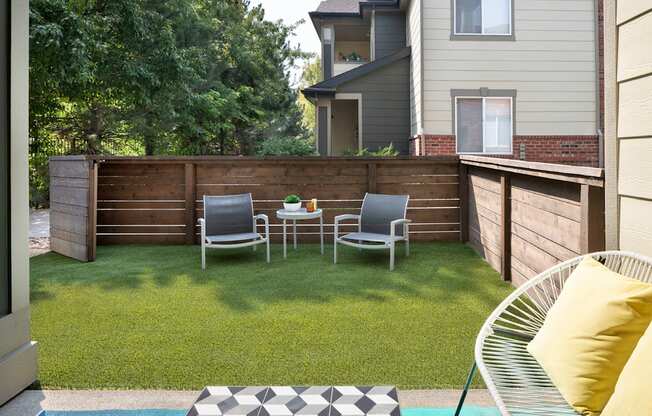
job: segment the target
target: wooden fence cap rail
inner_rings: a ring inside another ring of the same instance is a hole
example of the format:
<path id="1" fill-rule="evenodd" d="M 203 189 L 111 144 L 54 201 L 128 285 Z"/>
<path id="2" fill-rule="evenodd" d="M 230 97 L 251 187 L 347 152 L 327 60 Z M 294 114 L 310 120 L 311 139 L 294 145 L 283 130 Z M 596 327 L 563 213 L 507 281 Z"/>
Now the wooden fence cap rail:
<path id="1" fill-rule="evenodd" d="M 135 163 L 150 163 L 155 162 L 178 163 L 215 162 L 263 162 L 267 161 L 286 162 L 359 162 L 367 163 L 380 162 L 403 161 L 457 163 L 459 160 L 458 156 L 430 156 L 422 157 L 408 156 L 386 157 L 350 157 L 346 156 L 342 157 L 306 156 L 307 157 L 275 156 L 256 157 L 248 156 L 140 156 L 136 157 L 128 156 L 117 156 L 87 155 L 85 156 L 61 156 L 51 157 L 50 160 L 60 161 L 71 160 L 92 160 L 100 162 Z"/>
<path id="2" fill-rule="evenodd" d="M 76 161 L 93 160 L 93 156 L 85 155 L 70 155 L 66 156 L 50 156 L 49 159 L 51 161 Z"/>
<path id="3" fill-rule="evenodd" d="M 604 187 L 604 169 L 591 167 L 535 162 L 479 156 L 467 155 L 463 155 L 459 157 L 460 163 L 464 165 L 473 166 L 531 176 L 541 177 L 549 179 L 583 184 L 587 184 L 600 187 Z"/>

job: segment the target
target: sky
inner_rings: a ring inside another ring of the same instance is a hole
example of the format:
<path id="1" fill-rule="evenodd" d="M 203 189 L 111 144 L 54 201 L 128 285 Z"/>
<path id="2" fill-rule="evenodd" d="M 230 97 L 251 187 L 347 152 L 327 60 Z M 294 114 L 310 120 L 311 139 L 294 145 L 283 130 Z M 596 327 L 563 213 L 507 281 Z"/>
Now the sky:
<path id="1" fill-rule="evenodd" d="M 266 12 L 266 19 L 273 21 L 281 19 L 288 24 L 295 23 L 302 19 L 306 21 L 297 29 L 295 37 L 291 40 L 293 45 L 300 45 L 301 49 L 307 52 L 311 52 L 318 54 L 320 50 L 320 41 L 307 13 L 316 10 L 322 0 L 251 0 L 252 5 L 262 4 Z M 293 73 L 293 83 L 296 84 L 301 71 L 297 68 Z"/>

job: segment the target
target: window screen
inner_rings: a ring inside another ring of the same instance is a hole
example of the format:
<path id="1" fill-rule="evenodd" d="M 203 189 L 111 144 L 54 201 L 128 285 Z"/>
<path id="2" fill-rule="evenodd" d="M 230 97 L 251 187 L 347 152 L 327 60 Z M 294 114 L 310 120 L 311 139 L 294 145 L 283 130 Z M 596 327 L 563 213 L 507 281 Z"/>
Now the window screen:
<path id="1" fill-rule="evenodd" d="M 510 35 L 512 31 L 511 26 L 511 0 L 455 0 L 455 29 L 454 33 L 461 34 Z"/>
<path id="2" fill-rule="evenodd" d="M 458 153 L 479 153 L 483 151 L 482 106 L 482 98 L 461 98 L 457 100 L 457 131 Z"/>
<path id="3" fill-rule="evenodd" d="M 456 23 L 457 33 L 475 33 L 479 34 L 482 33 L 482 11 L 481 0 L 457 0 L 456 7 Z"/>
<path id="4" fill-rule="evenodd" d="M 513 123 L 512 104 L 512 98 L 477 97 L 458 97 L 456 101 L 456 127 L 457 153 L 510 153 L 512 149 Z"/>

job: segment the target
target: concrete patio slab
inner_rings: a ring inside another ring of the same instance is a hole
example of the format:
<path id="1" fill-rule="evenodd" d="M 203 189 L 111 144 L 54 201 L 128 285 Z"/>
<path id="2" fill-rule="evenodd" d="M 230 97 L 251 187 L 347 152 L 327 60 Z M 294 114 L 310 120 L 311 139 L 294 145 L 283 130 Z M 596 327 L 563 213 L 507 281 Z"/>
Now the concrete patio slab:
<path id="1" fill-rule="evenodd" d="M 0 408 L 0 416 L 35 416 L 42 410 L 101 410 L 158 409 L 189 409 L 198 396 L 199 391 L 134 390 L 130 391 L 102 390 L 29 390 L 22 393 L 4 406 Z M 399 392 L 399 399 L 402 407 L 455 407 L 460 395 L 460 390 L 404 390 Z M 467 401 L 469 405 L 486 406 L 494 406 L 491 398 L 486 390 L 474 390 L 469 393 Z"/>
<path id="2" fill-rule="evenodd" d="M 50 236 L 50 215 L 49 210 L 45 209 L 41 209 L 39 210 L 31 210 L 30 215 L 30 225 L 29 238 L 45 238 Z"/>

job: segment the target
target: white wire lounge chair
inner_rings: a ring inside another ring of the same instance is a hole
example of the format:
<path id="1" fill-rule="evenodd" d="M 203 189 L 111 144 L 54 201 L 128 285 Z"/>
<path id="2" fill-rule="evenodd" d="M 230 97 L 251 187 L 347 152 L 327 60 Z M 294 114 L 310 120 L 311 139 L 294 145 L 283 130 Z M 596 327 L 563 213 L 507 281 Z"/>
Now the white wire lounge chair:
<path id="1" fill-rule="evenodd" d="M 564 399 L 535 358 L 528 353 L 526 347 L 542 326 L 548 312 L 558 297 L 569 275 L 585 256 L 580 256 L 549 269 L 523 285 L 501 303 L 486 321 L 477 338 L 475 349 L 475 363 L 470 373 L 457 409 L 455 416 L 459 415 L 475 372 L 478 369 L 503 416 L 512 416 L 538 415 L 543 416 L 574 415 L 578 414 Z M 646 282 L 652 282 L 652 259 L 632 253 L 611 251 L 588 254 L 612 270 L 623 275 Z"/>
<path id="2" fill-rule="evenodd" d="M 341 244 L 362 249 L 381 249 L 390 251 L 390 271 L 394 270 L 395 258 L 395 246 L 397 242 L 406 242 L 406 256 L 409 256 L 409 226 L 410 220 L 406 219 L 406 215 L 409 199 L 409 195 L 388 195 L 367 193 L 363 201 L 360 215 L 347 214 L 335 216 L 334 233 L 334 264 L 337 264 L 337 245 Z M 358 232 L 350 233 L 339 236 L 339 223 L 346 220 L 357 220 Z"/>
<path id="3" fill-rule="evenodd" d="M 254 215 L 252 196 L 247 194 L 218 196 L 204 196 L 204 218 L 198 220 L 201 227 L 201 257 L 202 269 L 206 269 L 206 248 L 237 248 L 253 246 L 254 250 L 258 244 L 266 243 L 267 255 L 267 262 L 270 262 L 269 220 L 266 214 Z M 257 232 L 257 223 L 261 219 L 266 227 L 264 236 Z"/>

